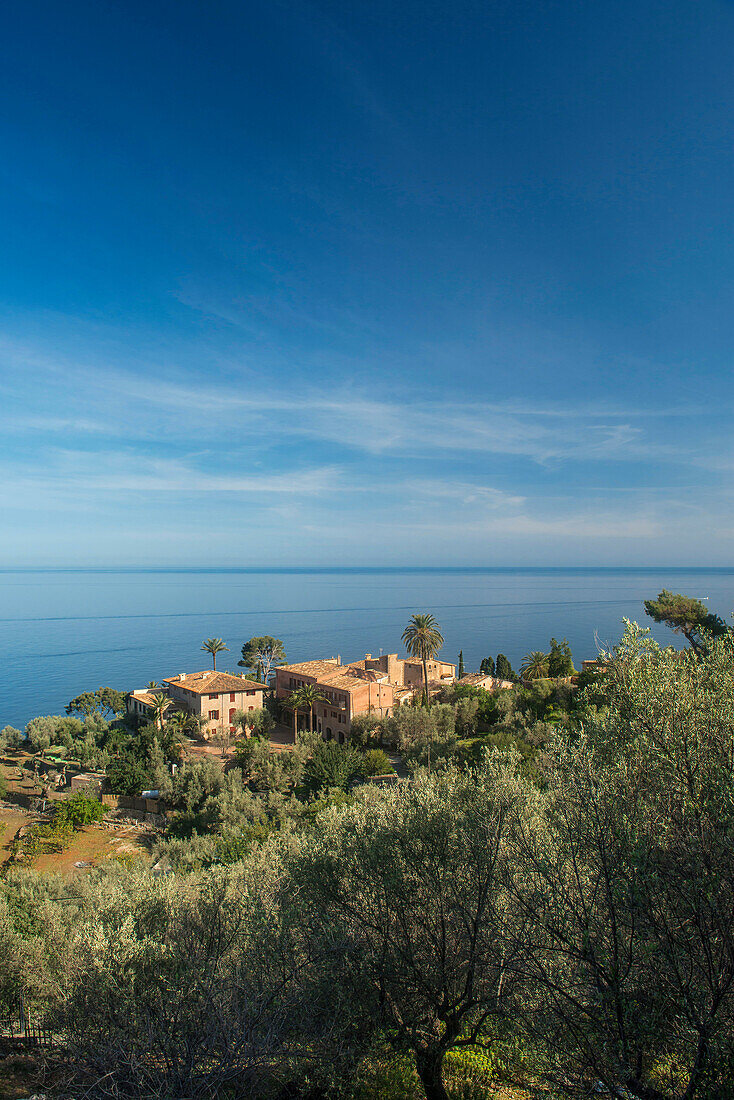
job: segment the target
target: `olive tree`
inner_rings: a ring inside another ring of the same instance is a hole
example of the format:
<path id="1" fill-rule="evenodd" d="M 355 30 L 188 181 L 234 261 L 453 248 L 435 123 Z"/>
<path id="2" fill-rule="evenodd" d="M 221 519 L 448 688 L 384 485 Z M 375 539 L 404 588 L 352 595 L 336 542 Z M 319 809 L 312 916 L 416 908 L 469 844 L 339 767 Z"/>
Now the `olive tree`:
<path id="1" fill-rule="evenodd" d="M 545 1049 L 549 1076 L 565 1088 L 583 1088 L 597 1081 L 612 1095 L 636 1096 L 643 1100 L 724 1096 L 734 1073 L 734 688 L 734 645 L 728 636 L 712 643 L 705 655 L 661 649 L 636 626 L 628 625 L 622 644 L 606 657 L 605 708 L 586 715 L 578 743 L 558 746 L 541 816 L 530 820 L 515 816 L 509 886 L 532 931 L 524 936 L 523 974 L 528 992 L 520 1007 L 524 1029 Z"/>
<path id="2" fill-rule="evenodd" d="M 66 1056 L 58 1086 L 64 1093 L 96 1100 L 170 1100 L 171 1096 L 203 1100 L 222 1095 L 234 1100 L 272 1095 L 295 1095 L 293 1083 L 309 1079 L 315 1083 L 333 1071 L 323 1056 L 324 1043 L 338 1055 L 340 1021 L 331 1022 L 324 1011 L 325 1000 L 299 980 L 301 959 L 296 938 L 281 916 L 277 898 L 280 876 L 276 849 L 256 856 L 236 872 L 154 878 L 147 874 L 120 876 L 116 885 L 101 877 L 89 884 L 87 898 L 76 897 L 78 886 L 68 888 L 58 921 L 73 907 L 74 911 L 67 924 L 67 942 L 52 960 L 55 991 L 47 1002 L 46 1020 L 62 1040 Z"/>
<path id="3" fill-rule="evenodd" d="M 446 1100 L 442 1066 L 448 1050 L 481 1044 L 514 999 L 518 968 L 513 953 L 520 938 L 506 935 L 505 926 L 514 919 L 502 884 L 508 812 L 519 796 L 512 769 L 496 760 L 477 773 L 462 774 L 452 769 L 434 777 L 423 776 L 392 791 L 362 790 L 354 805 L 320 815 L 318 834 L 306 837 L 291 857 L 288 894 L 299 908 L 299 920 L 321 951 L 316 963 L 349 993 L 350 1008 L 384 1032 L 398 1049 L 411 1051 L 428 1100 Z"/>

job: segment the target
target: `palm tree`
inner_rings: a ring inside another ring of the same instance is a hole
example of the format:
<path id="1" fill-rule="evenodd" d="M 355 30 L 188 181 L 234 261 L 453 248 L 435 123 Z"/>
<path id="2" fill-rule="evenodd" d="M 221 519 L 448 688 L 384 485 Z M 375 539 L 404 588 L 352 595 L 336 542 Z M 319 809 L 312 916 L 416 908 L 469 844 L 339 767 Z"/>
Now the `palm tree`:
<path id="1" fill-rule="evenodd" d="M 216 670 L 216 657 L 218 653 L 225 651 L 229 651 L 229 649 L 221 638 L 210 638 L 205 641 L 201 647 L 201 649 L 211 654 L 213 665 L 213 670 Z"/>
<path id="2" fill-rule="evenodd" d="M 283 701 L 283 705 L 288 709 L 292 710 L 294 723 L 294 737 L 297 741 L 297 721 L 298 711 L 305 708 L 302 701 L 301 692 L 302 688 L 294 691 Z"/>
<path id="3" fill-rule="evenodd" d="M 329 701 L 326 696 L 322 694 L 316 684 L 306 684 L 297 690 L 300 698 L 299 705 L 299 709 L 305 709 L 309 711 L 309 731 L 313 732 L 313 717 L 314 705 L 319 702 L 325 703 Z"/>
<path id="4" fill-rule="evenodd" d="M 155 701 L 152 707 L 152 715 L 155 723 L 160 731 L 163 732 L 163 726 L 165 713 L 171 707 L 171 700 L 165 694 L 161 693 L 155 696 Z"/>
<path id="5" fill-rule="evenodd" d="M 548 669 L 549 655 L 539 651 L 530 651 L 524 658 L 520 668 L 520 673 L 522 678 L 528 681 L 548 677 Z"/>
<path id="6" fill-rule="evenodd" d="M 413 615 L 402 636 L 402 640 L 409 655 L 419 659 L 423 662 L 424 682 L 424 692 L 425 706 L 429 705 L 427 661 L 435 658 L 444 642 L 443 637 L 433 616 L 428 613 L 418 613 Z"/>
<path id="7" fill-rule="evenodd" d="M 190 733 L 199 733 L 201 726 L 201 719 L 197 716 L 187 711 L 180 710 L 176 710 L 171 716 L 167 724 L 177 736 L 186 736 Z"/>

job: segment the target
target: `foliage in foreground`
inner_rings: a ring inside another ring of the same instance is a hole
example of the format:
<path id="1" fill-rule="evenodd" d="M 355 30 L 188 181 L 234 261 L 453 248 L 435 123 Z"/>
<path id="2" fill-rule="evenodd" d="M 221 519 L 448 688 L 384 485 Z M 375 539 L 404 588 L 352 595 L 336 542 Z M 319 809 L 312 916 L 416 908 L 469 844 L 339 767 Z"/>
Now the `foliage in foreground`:
<path id="1" fill-rule="evenodd" d="M 601 1094 L 651 1100 L 726 1100 L 734 1075 L 734 644 L 729 634 L 707 641 L 704 652 L 663 650 L 631 625 L 618 649 L 606 656 L 603 684 L 592 684 L 574 725 L 556 724 L 546 744 L 542 783 L 516 751 L 486 753 L 473 768 L 417 769 L 413 780 L 385 790 L 371 786 L 321 795 L 293 827 L 261 830 L 254 817 L 249 842 L 239 846 L 226 821 L 257 793 L 223 786 L 215 796 L 220 833 L 191 840 L 195 845 L 221 845 L 221 860 L 201 858 L 191 871 L 159 876 L 114 869 L 69 883 L 14 870 L 0 888 L 0 999 L 9 1007 L 20 995 L 64 1034 L 86 1095 L 93 1097 L 250 1096 L 369 1095 L 369 1074 L 389 1049 L 396 1096 L 414 1096 L 417 1080 L 427 1100 L 441 1100 L 482 1084 L 454 1068 L 475 1063 L 493 1079 L 535 1080 L 573 1095 Z M 213 795 L 183 769 L 179 784 L 181 812 L 189 822 L 208 817 Z"/>

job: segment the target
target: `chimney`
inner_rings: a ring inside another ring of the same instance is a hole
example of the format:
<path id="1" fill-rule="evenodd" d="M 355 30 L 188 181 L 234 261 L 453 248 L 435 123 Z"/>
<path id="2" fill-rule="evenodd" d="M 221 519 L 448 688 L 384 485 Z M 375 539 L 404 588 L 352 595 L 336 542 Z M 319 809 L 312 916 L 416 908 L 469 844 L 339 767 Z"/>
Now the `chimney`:
<path id="1" fill-rule="evenodd" d="M 372 654 L 370 653 L 366 653 L 365 656 L 365 660 L 371 660 L 372 658 Z"/>
<path id="2" fill-rule="evenodd" d="M 179 680 L 183 682 L 184 680 L 185 682 L 187 673 L 180 673 L 179 676 Z"/>

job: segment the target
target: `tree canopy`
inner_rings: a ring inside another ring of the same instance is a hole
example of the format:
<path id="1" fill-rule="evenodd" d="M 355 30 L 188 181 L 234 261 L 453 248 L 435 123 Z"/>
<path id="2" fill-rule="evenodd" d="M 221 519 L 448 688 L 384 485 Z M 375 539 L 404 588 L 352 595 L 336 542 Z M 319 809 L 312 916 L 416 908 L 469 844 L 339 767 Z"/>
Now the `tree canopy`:
<path id="1" fill-rule="evenodd" d="M 283 642 L 271 636 L 258 636 L 252 638 L 242 646 L 242 658 L 237 664 L 252 671 L 267 683 L 274 667 L 287 661 Z"/>
<path id="2" fill-rule="evenodd" d="M 655 600 L 644 600 L 646 614 L 658 623 L 663 623 L 676 633 L 683 634 L 696 652 L 701 653 L 706 647 L 706 637 L 720 637 L 728 631 L 727 624 L 719 615 L 711 612 L 701 600 L 663 589 Z"/>
<path id="3" fill-rule="evenodd" d="M 95 714 L 101 716 L 109 715 L 120 716 L 125 714 L 127 693 L 108 687 L 101 687 L 94 691 L 83 692 L 68 703 L 65 709 L 68 715 L 79 714 L 87 717 Z"/>
<path id="4" fill-rule="evenodd" d="M 498 678 L 510 681 L 514 681 L 516 677 L 508 658 L 502 653 L 497 654 L 496 667 L 496 674 Z"/>
<path id="5" fill-rule="evenodd" d="M 511 782 L 506 785 L 495 772 L 469 776 L 448 773 L 434 780 L 424 777 L 412 785 L 365 800 L 325 820 L 321 835 L 301 845 L 289 864 L 291 891 L 301 910 L 299 918 L 315 938 L 340 945 L 329 957 L 334 975 L 347 989 L 362 1018 L 381 1028 L 398 1049 L 411 1049 L 428 1100 L 448 1100 L 442 1077 L 446 1052 L 475 1044 L 512 1002 L 514 991 L 512 950 L 508 954 L 502 930 L 509 917 L 502 884 L 507 835 L 508 807 L 517 796 Z"/>
<path id="6" fill-rule="evenodd" d="M 573 675 L 575 671 L 570 646 L 566 638 L 559 643 L 555 638 L 551 638 L 548 657 L 548 675 L 553 678 L 567 677 Z"/>

